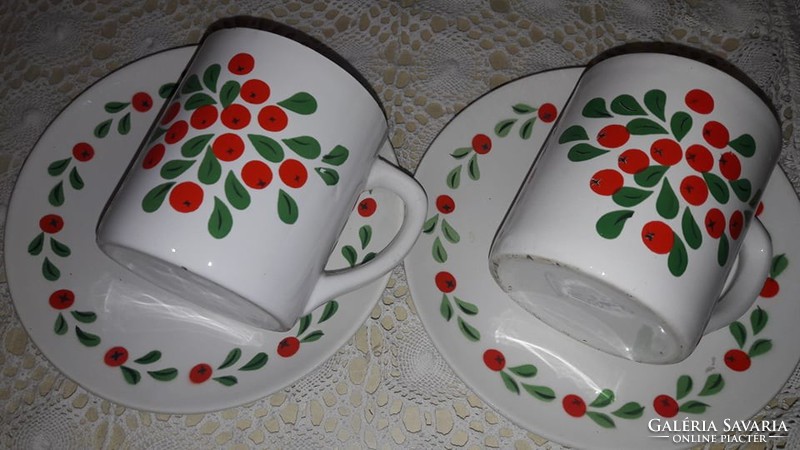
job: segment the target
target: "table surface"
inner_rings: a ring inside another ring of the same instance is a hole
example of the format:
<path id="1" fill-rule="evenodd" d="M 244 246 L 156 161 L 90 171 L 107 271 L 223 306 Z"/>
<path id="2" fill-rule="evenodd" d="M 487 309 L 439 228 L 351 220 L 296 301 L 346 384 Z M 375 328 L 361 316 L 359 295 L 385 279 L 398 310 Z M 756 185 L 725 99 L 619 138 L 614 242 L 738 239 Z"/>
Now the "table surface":
<path id="1" fill-rule="evenodd" d="M 471 101 L 504 82 L 547 69 L 584 64 L 603 50 L 632 41 L 670 41 L 705 49 L 731 61 L 751 77 L 775 103 L 783 122 L 784 148 L 779 163 L 800 193 L 800 155 L 798 137 L 800 94 L 800 4 L 791 0 L 687 1 L 429 0 L 370 1 L 366 0 L 220 0 L 4 0 L 0 7 L 0 216 L 4 218 L 13 186 L 24 160 L 49 122 L 78 94 L 111 71 L 141 57 L 176 46 L 197 43 L 208 25 L 224 16 L 249 15 L 277 20 L 309 33 L 349 60 L 376 90 L 389 116 L 390 136 L 401 165 L 412 172 L 439 131 Z M 448 367 L 425 333 L 410 297 L 402 267 L 394 270 L 386 291 L 357 333 L 322 367 L 286 388 L 251 404 L 214 413 L 190 415 L 161 415 L 124 408 L 97 397 L 62 375 L 40 353 L 15 315 L 4 273 L 0 272 L 0 444 L 10 448 L 273 448 L 552 448 L 560 446 L 513 424 L 474 395 Z M 771 440 L 770 446 L 800 447 L 799 375 L 797 371 L 761 414 L 788 421 L 790 429 L 787 439 Z"/>

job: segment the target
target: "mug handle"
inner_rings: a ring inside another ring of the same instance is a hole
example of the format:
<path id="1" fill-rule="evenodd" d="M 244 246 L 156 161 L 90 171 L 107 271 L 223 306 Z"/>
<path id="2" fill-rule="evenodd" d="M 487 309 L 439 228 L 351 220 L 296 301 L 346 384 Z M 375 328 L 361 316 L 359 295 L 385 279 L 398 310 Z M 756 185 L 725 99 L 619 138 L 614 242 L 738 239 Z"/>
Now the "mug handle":
<path id="1" fill-rule="evenodd" d="M 405 204 L 404 219 L 400 229 L 390 244 L 368 263 L 353 268 L 334 271 L 326 271 L 322 273 L 302 314 L 305 315 L 339 295 L 349 292 L 387 273 L 400 263 L 419 237 L 427 212 L 427 195 L 418 182 L 410 175 L 379 157 L 374 163 L 367 180 L 364 190 L 382 188 L 397 194 Z"/>
<path id="2" fill-rule="evenodd" d="M 754 219 L 738 254 L 738 266 L 735 272 L 730 274 L 727 289 L 716 304 L 705 330 L 704 334 L 723 328 L 739 318 L 750 308 L 757 298 L 768 275 L 773 251 L 770 236 L 761 221 Z"/>

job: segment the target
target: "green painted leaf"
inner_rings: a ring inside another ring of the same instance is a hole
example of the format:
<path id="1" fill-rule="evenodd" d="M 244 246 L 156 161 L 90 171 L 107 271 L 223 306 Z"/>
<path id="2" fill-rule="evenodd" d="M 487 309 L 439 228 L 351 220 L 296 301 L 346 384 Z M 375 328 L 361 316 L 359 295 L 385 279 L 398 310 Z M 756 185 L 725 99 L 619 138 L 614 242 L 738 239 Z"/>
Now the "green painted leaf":
<path id="1" fill-rule="evenodd" d="M 625 222 L 634 215 L 634 211 L 625 209 L 627 210 L 622 210 L 612 211 L 601 216 L 596 223 L 596 230 L 601 237 L 608 239 L 614 239 L 620 235 L 624 227 Z"/>
<path id="2" fill-rule="evenodd" d="M 166 182 L 155 187 L 146 194 L 142 201 L 142 207 L 144 211 L 150 213 L 158 210 L 161 205 L 162 204 L 171 188 L 177 183 L 174 182 Z"/>
<path id="3" fill-rule="evenodd" d="M 519 385 L 511 376 L 506 373 L 501 371 L 500 374 L 504 384 L 507 389 L 512 392 L 516 394 L 520 393 Z"/>
<path id="4" fill-rule="evenodd" d="M 634 175 L 634 180 L 639 186 L 646 187 L 653 187 L 659 183 L 664 175 L 668 170 L 670 166 L 656 165 L 651 165 Z"/>
<path id="5" fill-rule="evenodd" d="M 212 97 L 207 94 L 203 93 L 196 93 L 191 96 L 184 104 L 184 109 L 188 111 L 194 110 L 203 106 L 215 104 L 217 103 Z"/>
<path id="6" fill-rule="evenodd" d="M 284 151 L 281 145 L 275 140 L 267 136 L 255 134 L 248 134 L 249 139 L 258 153 L 266 160 L 271 162 L 278 163 L 284 159 Z"/>
<path id="7" fill-rule="evenodd" d="M 461 318 L 459 316 L 458 321 L 458 325 L 460 330 L 467 339 L 471 341 L 475 342 L 480 340 L 480 332 Z"/>
<path id="8" fill-rule="evenodd" d="M 166 163 L 161 167 L 160 174 L 162 178 L 169 180 L 174 179 L 178 177 L 191 167 L 195 162 L 195 160 L 171 160 Z"/>
<path id="9" fill-rule="evenodd" d="M 588 406 L 592 407 L 601 408 L 606 406 L 610 404 L 614 401 L 615 397 L 614 392 L 609 389 L 603 389 L 598 395 L 594 401 Z"/>
<path id="10" fill-rule="evenodd" d="M 442 219 L 441 226 L 442 233 L 446 240 L 454 244 L 458 243 L 460 240 L 460 236 L 458 232 L 445 220 L 447 219 Z"/>
<path id="11" fill-rule="evenodd" d="M 672 219 L 676 217 L 679 211 L 679 200 L 666 177 L 663 181 L 656 203 L 656 209 L 659 214 L 662 217 L 666 219 Z"/>
<path id="12" fill-rule="evenodd" d="M 681 276 L 686 270 L 688 263 L 688 257 L 685 245 L 680 237 L 674 232 L 674 243 L 668 257 L 668 266 L 671 273 L 677 277 Z"/>
<path id="13" fill-rule="evenodd" d="M 678 408 L 682 412 L 694 414 L 699 414 L 704 413 L 708 405 L 702 402 L 692 400 L 685 403 Z"/>
<path id="14" fill-rule="evenodd" d="M 337 312 L 339 307 L 339 303 L 335 300 L 331 300 L 326 304 L 324 309 L 317 323 L 322 323 L 330 319 Z"/>
<path id="15" fill-rule="evenodd" d="M 612 415 L 625 419 L 637 419 L 641 417 L 645 408 L 637 402 L 627 402 L 623 406 L 612 412 Z"/>
<path id="16" fill-rule="evenodd" d="M 41 271 L 44 278 L 50 281 L 54 281 L 60 279 L 60 271 L 46 256 L 43 262 Z"/>
<path id="17" fill-rule="evenodd" d="M 179 373 L 177 369 L 173 368 L 167 368 L 154 371 L 148 371 L 147 373 L 154 379 L 158 381 L 170 381 L 176 378 Z"/>
<path id="18" fill-rule="evenodd" d="M 82 323 L 92 323 L 96 321 L 97 317 L 96 313 L 88 311 L 71 311 L 71 315 L 78 321 Z"/>
<path id="19" fill-rule="evenodd" d="M 364 264 L 374 259 L 377 255 L 377 253 L 373 252 L 369 252 L 363 257 L 361 263 L 359 264 Z"/>
<path id="20" fill-rule="evenodd" d="M 218 64 L 212 64 L 204 71 L 203 76 L 203 82 L 208 90 L 212 92 L 216 92 L 217 88 L 217 83 L 221 70 L 221 66 Z"/>
<path id="21" fill-rule="evenodd" d="M 448 260 L 448 255 L 444 247 L 441 242 L 440 238 L 437 236 L 434 241 L 432 248 L 432 255 L 434 260 L 439 263 L 444 263 Z"/>
<path id="22" fill-rule="evenodd" d="M 455 150 L 450 154 L 452 158 L 458 159 L 462 159 L 472 153 L 473 149 L 470 147 L 462 147 Z"/>
<path id="23" fill-rule="evenodd" d="M 615 423 L 611 417 L 603 413 L 592 411 L 587 411 L 586 415 L 595 422 L 595 423 L 604 428 L 615 428 Z"/>
<path id="24" fill-rule="evenodd" d="M 434 229 L 435 229 L 438 222 L 439 215 L 438 213 L 428 219 L 424 222 L 422 232 L 426 234 L 428 234 L 432 233 Z"/>
<path id="25" fill-rule="evenodd" d="M 240 348 L 233 348 L 227 355 L 223 362 L 218 368 L 218 370 L 224 369 L 233 365 L 241 358 L 242 352 Z"/>
<path id="26" fill-rule="evenodd" d="M 707 378 L 702 389 L 698 395 L 701 396 L 708 396 L 716 394 L 720 392 L 723 388 L 725 384 L 723 377 L 719 374 L 710 374 Z"/>
<path id="27" fill-rule="evenodd" d="M 114 114 L 119 112 L 127 108 L 130 104 L 130 102 L 123 102 L 114 101 L 104 104 L 104 110 L 108 113 Z"/>
<path id="28" fill-rule="evenodd" d="M 215 239 L 221 239 L 228 235 L 232 228 L 233 224 L 233 219 L 229 209 L 222 200 L 215 196 L 214 199 L 214 207 L 212 212 L 209 217 L 208 224 L 208 231 Z"/>
<path id="29" fill-rule="evenodd" d="M 359 228 L 359 239 L 361 244 L 361 248 L 364 250 L 371 241 L 372 235 L 372 227 L 367 224 Z"/>
<path id="30" fill-rule="evenodd" d="M 97 346 L 101 342 L 101 338 L 94 334 L 83 331 L 80 327 L 76 326 L 75 329 L 76 335 L 80 343 L 88 347 L 92 347 Z"/>
<path id="31" fill-rule="evenodd" d="M 85 185 L 83 180 L 78 171 L 77 167 L 73 167 L 70 172 L 68 177 L 71 187 L 76 190 L 81 190 Z"/>
<path id="32" fill-rule="evenodd" d="M 68 324 L 64 318 L 63 314 L 59 313 L 55 322 L 54 321 L 54 326 L 53 331 L 58 335 L 63 335 L 67 333 L 68 329 Z"/>
<path id="33" fill-rule="evenodd" d="M 760 188 L 756 190 L 755 194 L 752 195 L 748 204 L 753 209 L 757 208 L 757 206 L 761 198 L 762 194 L 762 188 L 761 190 Z"/>
<path id="34" fill-rule="evenodd" d="M 263 352 L 259 352 L 254 356 L 244 365 L 238 370 L 243 371 L 252 371 L 257 370 L 261 368 L 267 364 L 269 358 L 267 354 Z"/>
<path id="35" fill-rule="evenodd" d="M 612 200 L 620 206 L 627 207 L 632 207 L 637 205 L 649 197 L 652 193 L 652 191 L 627 186 L 621 188 L 612 195 Z"/>
<path id="36" fill-rule="evenodd" d="M 725 233 L 720 236 L 717 257 L 717 261 L 720 266 L 724 266 L 727 263 L 729 255 L 729 242 Z"/>
<path id="37" fill-rule="evenodd" d="M 570 148 L 567 156 L 570 161 L 577 162 L 589 160 L 609 152 L 607 150 L 601 149 L 586 143 L 578 143 Z"/>
<path id="38" fill-rule="evenodd" d="M 514 105 L 513 104 L 512 109 L 513 111 L 518 114 L 529 114 L 537 111 L 537 108 L 527 104 L 522 103 L 518 103 Z"/>
<path id="39" fill-rule="evenodd" d="M 131 126 L 131 118 L 130 113 L 126 113 L 117 124 L 117 130 L 120 135 L 126 135 L 130 132 Z"/>
<path id="40" fill-rule="evenodd" d="M 464 314 L 472 316 L 477 315 L 479 311 L 478 307 L 474 304 L 465 301 L 459 298 L 454 296 L 454 301 L 458 307 Z"/>
<path id="41" fill-rule="evenodd" d="M 755 141 L 751 135 L 747 134 L 742 134 L 742 135 L 730 141 L 728 144 L 731 147 L 736 151 L 743 156 L 747 157 L 751 157 L 755 153 L 756 147 Z"/>
<path id="42" fill-rule="evenodd" d="M 751 183 L 748 179 L 744 178 L 739 178 L 741 179 L 731 181 L 729 182 L 732 189 L 737 198 L 741 201 L 746 203 L 750 198 L 752 192 L 752 188 Z"/>
<path id="43" fill-rule="evenodd" d="M 328 153 L 322 157 L 322 161 L 327 164 L 335 166 L 340 166 L 348 159 L 349 155 L 349 150 L 343 146 L 337 145 Z"/>
<path id="44" fill-rule="evenodd" d="M 742 323 L 738 321 L 733 321 L 729 326 L 729 330 L 733 336 L 739 348 L 743 348 L 744 345 L 747 339 L 747 332 L 745 327 Z"/>
<path id="45" fill-rule="evenodd" d="M 181 148 L 181 152 L 182 156 L 189 158 L 193 158 L 199 155 L 208 144 L 215 134 L 211 133 L 213 134 L 205 134 L 196 136 L 191 138 L 184 143 Z"/>
<path id="46" fill-rule="evenodd" d="M 523 122 L 523 123 L 519 130 L 519 135 L 522 139 L 526 140 L 530 138 L 532 134 L 533 128 L 536 120 L 536 116 L 535 116 Z"/>
<path id="47" fill-rule="evenodd" d="M 721 204 L 725 204 L 729 201 L 730 193 L 728 187 L 721 177 L 709 172 L 701 174 L 707 184 L 709 189 L 709 191 L 716 201 Z"/>
<path id="48" fill-rule="evenodd" d="M 40 232 L 29 244 L 27 250 L 30 255 L 35 256 L 42 252 L 43 247 L 44 237 L 44 233 Z"/>
<path id="49" fill-rule="evenodd" d="M 636 118 L 627 123 L 626 127 L 631 135 L 644 135 L 663 134 L 667 134 L 667 130 L 653 120 L 645 118 Z"/>
<path id="50" fill-rule="evenodd" d="M 534 377 L 537 373 L 537 369 L 534 365 L 530 364 L 524 364 L 526 365 L 521 365 L 509 368 L 509 371 L 521 377 L 529 378 Z"/>
<path id="51" fill-rule="evenodd" d="M 238 383 L 238 379 L 234 376 L 226 375 L 228 376 L 214 377 L 213 380 L 225 386 L 232 386 Z"/>
<path id="52" fill-rule="evenodd" d="M 443 294 L 439 310 L 441 315 L 446 321 L 450 321 L 453 315 L 453 309 L 448 298 L 446 294 Z"/>
<path id="53" fill-rule="evenodd" d="M 208 185 L 215 184 L 221 177 L 222 168 L 220 163 L 210 146 L 209 146 L 206 151 L 199 167 L 198 168 L 198 180 L 202 183 Z"/>
<path id="54" fill-rule="evenodd" d="M 300 342 L 305 343 L 314 342 L 318 340 L 325 335 L 324 334 L 321 330 L 317 330 L 305 336 L 304 338 L 300 339 Z"/>
<path id="55" fill-rule="evenodd" d="M 94 133 L 95 137 L 99 138 L 103 138 L 107 136 L 110 130 L 113 120 L 114 119 L 108 119 L 101 122 L 94 128 Z"/>
<path id="56" fill-rule="evenodd" d="M 53 206 L 59 206 L 63 205 L 64 201 L 65 201 L 63 183 L 62 181 L 59 181 L 50 191 L 48 195 L 48 202 Z"/>
<path id="57" fill-rule="evenodd" d="M 139 364 L 144 364 L 142 365 L 151 364 L 156 362 L 161 359 L 162 354 L 159 350 L 152 350 L 143 356 L 133 361 Z"/>
<path id="58" fill-rule="evenodd" d="M 312 314 L 308 314 L 300 318 L 299 322 L 298 331 L 297 330 L 296 336 L 300 336 L 301 335 L 308 329 L 312 322 Z"/>
<path id="59" fill-rule="evenodd" d="M 199 78 L 196 74 L 192 74 L 184 80 L 184 82 L 181 88 L 181 94 L 188 94 L 199 91 L 203 89 Z"/>
<path id="60" fill-rule="evenodd" d="M 776 278 L 788 267 L 789 261 L 785 254 L 780 254 L 773 257 L 770 269 L 770 275 L 772 278 Z"/>
<path id="61" fill-rule="evenodd" d="M 121 371 L 126 382 L 132 385 L 138 384 L 141 379 L 140 373 L 136 370 L 123 365 L 124 366 L 120 366 Z"/>
<path id="62" fill-rule="evenodd" d="M 225 194 L 227 199 L 231 206 L 239 210 L 244 210 L 250 205 L 251 199 L 250 195 L 244 186 L 238 179 L 231 169 L 225 179 Z"/>
<path id="63" fill-rule="evenodd" d="M 556 397 L 555 393 L 551 388 L 543 386 L 533 385 L 522 383 L 522 387 L 531 395 L 539 400 L 547 402 L 552 401 Z"/>
<path id="64" fill-rule="evenodd" d="M 624 115 L 646 115 L 645 111 L 633 96 L 626 94 L 622 94 L 613 99 L 610 105 L 611 111 L 617 114 Z"/>
<path id="65" fill-rule="evenodd" d="M 300 136 L 292 138 L 284 139 L 282 141 L 294 152 L 301 157 L 308 159 L 313 159 L 318 157 L 321 152 L 320 144 L 316 139 L 310 136 Z"/>
<path id="66" fill-rule="evenodd" d="M 666 96 L 665 92 L 657 89 L 653 89 L 644 94 L 644 103 L 648 110 L 654 115 L 663 121 L 665 120 L 665 112 Z"/>
<path id="67" fill-rule="evenodd" d="M 175 83 L 169 82 L 171 83 L 166 83 L 161 86 L 158 91 L 158 95 L 163 99 L 165 99 L 172 95 L 177 85 Z"/>
<path id="68" fill-rule="evenodd" d="M 679 400 L 683 398 L 690 393 L 693 387 L 693 381 L 691 377 L 687 375 L 681 375 L 677 381 L 676 399 Z"/>
<path id="69" fill-rule="evenodd" d="M 760 339 L 755 341 L 748 351 L 748 356 L 753 357 L 761 355 L 766 353 L 770 351 L 772 347 L 772 341 L 767 339 Z"/>
<path id="70" fill-rule="evenodd" d="M 320 177 L 326 185 L 331 186 L 336 185 L 340 178 L 338 172 L 334 169 L 322 167 L 318 167 L 313 170 L 320 176 Z"/>
<path id="71" fill-rule="evenodd" d="M 702 234 L 699 226 L 693 216 L 689 207 L 686 207 L 682 215 L 681 223 L 683 236 L 688 246 L 693 249 L 698 249 L 702 243 Z"/>
<path id="72" fill-rule="evenodd" d="M 581 114 L 585 117 L 590 118 L 613 117 L 607 110 L 605 100 L 602 98 L 598 97 L 589 101 L 584 107 Z"/>
<path id="73" fill-rule="evenodd" d="M 279 105 L 289 110 L 302 115 L 308 115 L 314 113 L 317 108 L 317 103 L 314 97 L 310 94 L 306 92 L 298 92 L 290 97 L 277 103 Z"/>
<path id="74" fill-rule="evenodd" d="M 239 95 L 241 87 L 237 81 L 233 80 L 230 80 L 224 83 L 220 91 L 219 97 L 221 106 L 225 108 L 231 105 Z"/>
<path id="75" fill-rule="evenodd" d="M 49 175 L 53 176 L 57 176 L 64 172 L 69 165 L 72 159 L 71 157 L 55 161 L 48 165 L 47 171 Z"/>
<path id="76" fill-rule="evenodd" d="M 755 335 L 762 331 L 766 325 L 768 321 L 768 316 L 767 312 L 760 307 L 758 307 L 750 314 L 750 322 L 753 333 Z"/>
<path id="77" fill-rule="evenodd" d="M 671 131 L 676 140 L 680 142 L 691 129 L 693 123 L 692 118 L 687 112 L 679 111 L 674 113 L 670 121 L 670 125 Z"/>
<path id="78" fill-rule="evenodd" d="M 446 184 L 449 188 L 453 189 L 457 189 L 459 187 L 460 183 L 461 174 L 462 166 L 460 165 L 452 169 L 448 174 L 446 178 Z"/>
<path id="79" fill-rule="evenodd" d="M 583 127 L 579 125 L 574 125 L 569 127 L 563 132 L 559 138 L 558 143 L 562 144 L 575 141 L 581 141 L 589 139 L 588 135 Z"/>
<path id="80" fill-rule="evenodd" d="M 341 252 L 344 257 L 347 261 L 351 267 L 355 266 L 357 259 L 357 253 L 353 246 L 348 245 L 342 246 Z"/>
<path id="81" fill-rule="evenodd" d="M 517 119 L 507 119 L 501 121 L 497 123 L 494 129 L 496 135 L 500 137 L 506 137 L 509 133 Z"/>
<path id="82" fill-rule="evenodd" d="M 72 253 L 69 247 L 52 237 L 51 236 L 50 241 L 52 251 L 57 255 L 61 257 L 67 257 Z"/>
<path id="83" fill-rule="evenodd" d="M 470 179 L 475 180 L 480 180 L 480 172 L 478 163 L 477 154 L 471 157 L 468 163 L 467 172 Z"/>

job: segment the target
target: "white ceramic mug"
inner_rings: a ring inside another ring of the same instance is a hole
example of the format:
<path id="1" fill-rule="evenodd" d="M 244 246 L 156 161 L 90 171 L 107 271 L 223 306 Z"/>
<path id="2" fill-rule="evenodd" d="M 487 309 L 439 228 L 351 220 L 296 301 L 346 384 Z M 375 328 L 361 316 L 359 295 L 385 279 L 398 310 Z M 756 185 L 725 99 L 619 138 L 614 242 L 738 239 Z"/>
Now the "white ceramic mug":
<path id="1" fill-rule="evenodd" d="M 376 156 L 383 145 L 387 145 L 387 122 L 378 101 L 352 74 L 319 52 L 279 34 L 252 28 L 232 28 L 211 32 L 201 44 L 101 219 L 97 233 L 99 247 L 114 260 L 157 285 L 207 309 L 264 329 L 281 331 L 290 328 L 298 318 L 331 299 L 378 278 L 396 266 L 413 245 L 421 229 L 427 205 L 425 193 L 412 177 Z M 330 273 L 323 269 L 361 191 L 380 187 L 396 193 L 405 203 L 404 224 L 390 245 L 365 265 Z"/>
<path id="2" fill-rule="evenodd" d="M 726 72 L 692 59 L 662 53 L 631 53 L 605 59 L 585 71 L 496 236 L 490 254 L 490 270 L 500 286 L 519 304 L 549 325 L 597 349 L 643 363 L 672 363 L 684 359 L 693 351 L 703 334 L 727 325 L 751 307 L 767 275 L 772 249 L 768 234 L 753 213 L 781 150 L 781 128 L 771 108 L 750 88 Z"/>

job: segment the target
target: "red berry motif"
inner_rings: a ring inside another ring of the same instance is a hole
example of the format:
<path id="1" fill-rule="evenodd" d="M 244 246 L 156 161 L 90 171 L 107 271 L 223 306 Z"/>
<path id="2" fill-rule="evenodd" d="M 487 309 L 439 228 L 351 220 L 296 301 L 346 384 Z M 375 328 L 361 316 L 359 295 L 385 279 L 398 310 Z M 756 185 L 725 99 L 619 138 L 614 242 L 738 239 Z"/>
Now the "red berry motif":
<path id="1" fill-rule="evenodd" d="M 443 271 L 436 274 L 435 279 L 435 283 L 437 287 L 441 292 L 445 293 L 449 293 L 455 290 L 457 284 L 454 276 L 448 272 Z"/>
<path id="2" fill-rule="evenodd" d="M 246 163 L 241 170 L 242 181 L 249 187 L 253 189 L 264 189 L 270 184 L 273 178 L 273 174 L 271 168 L 264 162 L 256 160 L 253 160 Z"/>
<path id="3" fill-rule="evenodd" d="M 701 177 L 694 175 L 689 175 L 683 179 L 680 185 L 680 192 L 682 196 L 686 201 L 688 203 L 694 206 L 700 206 L 707 200 L 709 193 L 707 185 Z"/>
<path id="4" fill-rule="evenodd" d="M 206 381 L 212 376 L 213 372 L 211 366 L 205 363 L 200 363 L 194 366 L 193 366 L 189 373 L 189 378 L 191 382 L 197 384 L 202 383 Z"/>
<path id="5" fill-rule="evenodd" d="M 151 96 L 145 92 L 137 92 L 132 98 L 132 105 L 133 109 L 139 112 L 146 112 L 150 110 L 153 105 L 153 101 Z"/>
<path id="6" fill-rule="evenodd" d="M 685 103 L 690 109 L 700 114 L 708 114 L 712 112 L 714 108 L 714 101 L 709 93 L 701 89 L 692 89 L 685 95 Z"/>
<path id="7" fill-rule="evenodd" d="M 44 232 L 49 234 L 53 234 L 57 233 L 62 229 L 64 225 L 64 221 L 62 217 L 56 214 L 47 214 L 40 219 L 39 224 L 40 229 Z"/>
<path id="8" fill-rule="evenodd" d="M 762 214 L 764 210 L 764 206 L 763 202 L 759 202 L 755 212 L 755 216 L 758 217 Z"/>
<path id="9" fill-rule="evenodd" d="M 647 223 L 643 226 L 641 235 L 643 241 L 647 248 L 657 254 L 666 254 L 670 252 L 674 243 L 674 232 L 666 223 L 659 221 L 652 221 Z"/>
<path id="10" fill-rule="evenodd" d="M 128 359 L 129 355 L 128 350 L 120 346 L 116 346 L 111 348 L 106 352 L 104 356 L 104 360 L 105 364 L 111 367 L 116 367 L 120 366 L 125 363 Z"/>
<path id="11" fill-rule="evenodd" d="M 436 206 L 438 211 L 443 214 L 450 214 L 455 210 L 456 206 L 453 198 L 448 195 L 442 194 L 437 197 L 436 202 Z"/>
<path id="12" fill-rule="evenodd" d="M 743 230 L 744 224 L 744 214 L 739 210 L 735 210 L 731 215 L 729 222 L 729 231 L 731 238 L 735 240 L 739 238 Z"/>
<path id="13" fill-rule="evenodd" d="M 288 125 L 288 117 L 282 108 L 274 105 L 268 105 L 261 109 L 258 115 L 258 121 L 260 126 L 267 131 L 278 132 L 283 130 Z"/>
<path id="14" fill-rule="evenodd" d="M 728 145 L 729 139 L 729 133 L 726 127 L 722 124 L 716 121 L 710 121 L 703 126 L 702 134 L 707 143 L 713 147 L 721 149 Z"/>
<path id="15" fill-rule="evenodd" d="M 244 153 L 245 145 L 242 139 L 239 135 L 231 133 L 226 133 L 218 136 L 212 144 L 212 151 L 219 160 L 228 162 L 236 160 Z"/>
<path id="16" fill-rule="evenodd" d="M 649 157 L 644 151 L 637 149 L 630 149 L 622 152 L 618 158 L 618 167 L 624 172 L 630 174 L 636 174 L 649 167 Z"/>
<path id="17" fill-rule="evenodd" d="M 557 117 L 557 108 L 551 103 L 543 103 L 538 109 L 537 114 L 539 119 L 545 123 L 550 123 L 554 121 Z"/>
<path id="18" fill-rule="evenodd" d="M 624 125 L 613 124 L 604 127 L 598 132 L 597 139 L 598 143 L 604 147 L 609 148 L 617 148 L 622 146 L 630 139 L 630 133 Z"/>
<path id="19" fill-rule="evenodd" d="M 235 130 L 241 129 L 249 125 L 251 118 L 250 112 L 245 106 L 238 104 L 231 104 L 223 110 L 220 116 L 221 122 L 230 129 Z"/>
<path id="20" fill-rule="evenodd" d="M 308 173 L 304 165 L 300 161 L 293 159 L 287 159 L 279 166 L 279 175 L 283 183 L 290 188 L 301 188 L 306 182 L 308 177 Z"/>
<path id="21" fill-rule="evenodd" d="M 712 154 L 704 145 L 694 144 L 687 148 L 685 156 L 686 160 L 690 167 L 698 172 L 705 173 L 711 170 L 714 164 L 714 159 Z"/>
<path id="22" fill-rule="evenodd" d="M 74 145 L 72 151 L 73 156 L 77 161 L 85 162 L 91 160 L 94 156 L 95 152 L 93 148 L 89 143 L 81 142 Z"/>
<path id="23" fill-rule="evenodd" d="M 240 92 L 240 96 L 244 102 L 255 104 L 260 104 L 264 102 L 269 98 L 270 92 L 269 85 L 264 81 L 256 79 L 251 79 L 242 84 Z"/>
<path id="24" fill-rule="evenodd" d="M 180 112 L 181 106 L 179 102 L 174 102 L 168 107 L 163 116 L 161 120 L 161 125 L 165 125 L 172 121 L 177 115 Z"/>
<path id="25" fill-rule="evenodd" d="M 732 349 L 725 353 L 724 359 L 726 366 L 735 371 L 740 372 L 746 371 L 751 365 L 751 359 L 749 355 L 743 351 L 738 349 Z"/>
<path id="26" fill-rule="evenodd" d="M 650 153 L 652 158 L 661 165 L 672 166 L 680 162 L 683 156 L 683 152 L 679 143 L 672 139 L 667 138 L 663 138 L 655 141 L 651 146 Z"/>
<path id="27" fill-rule="evenodd" d="M 255 62 L 253 56 L 247 53 L 239 53 L 232 57 L 228 64 L 228 69 L 232 74 L 239 75 L 245 75 L 249 73 L 253 70 Z"/>
<path id="28" fill-rule="evenodd" d="M 738 157 L 732 152 L 727 152 L 722 154 L 719 160 L 719 166 L 721 174 L 728 180 L 736 180 L 740 177 L 742 169 L 741 163 Z"/>
<path id="29" fill-rule="evenodd" d="M 576 418 L 581 417 L 586 413 L 587 408 L 585 402 L 582 398 L 578 396 L 573 394 L 565 395 L 562 400 L 562 404 L 563 408 L 567 414 L 571 416 Z"/>
<path id="30" fill-rule="evenodd" d="M 377 203 L 372 197 L 367 197 L 360 201 L 357 207 L 358 214 L 363 217 L 369 217 L 373 215 L 376 211 L 377 207 Z"/>
<path id="31" fill-rule="evenodd" d="M 280 341 L 277 348 L 277 353 L 282 357 L 290 357 L 297 353 L 300 347 L 300 341 L 296 337 L 290 336 Z"/>
<path id="32" fill-rule="evenodd" d="M 589 185 L 591 190 L 600 195 L 607 196 L 613 195 L 616 192 L 621 188 L 624 182 L 623 176 L 617 171 L 613 169 L 604 169 L 597 172 L 591 177 Z"/>
<path id="33" fill-rule="evenodd" d="M 715 239 L 719 238 L 725 230 L 726 226 L 726 220 L 724 214 L 718 208 L 711 208 L 706 214 L 704 222 L 708 235 Z"/>
<path id="34" fill-rule="evenodd" d="M 213 105 L 204 105 L 193 111 L 190 119 L 190 123 L 193 128 L 200 130 L 205 129 L 213 125 L 216 121 L 218 117 L 218 113 L 217 108 Z"/>
<path id="35" fill-rule="evenodd" d="M 679 405 L 675 399 L 668 395 L 658 395 L 653 402 L 653 407 L 656 413 L 663 417 L 668 418 L 673 417 L 677 415 L 679 411 Z"/>
<path id="36" fill-rule="evenodd" d="M 163 144 L 160 143 L 155 145 L 150 149 L 148 151 L 142 161 L 142 167 L 145 169 L 150 169 L 156 166 L 160 163 L 164 156 L 166 150 Z"/>
<path id="37" fill-rule="evenodd" d="M 485 364 L 490 370 L 495 371 L 502 371 L 506 364 L 506 361 L 503 353 L 495 349 L 489 349 L 484 352 L 483 356 L 483 360 Z"/>
<path id="38" fill-rule="evenodd" d="M 66 289 L 61 289 L 52 293 L 49 298 L 49 303 L 51 307 L 57 310 L 62 310 L 70 308 L 73 305 L 75 298 L 73 291 Z"/>
<path id="39" fill-rule="evenodd" d="M 186 121 L 181 120 L 172 124 L 167 131 L 165 135 L 164 141 L 168 144 L 174 144 L 178 142 L 184 138 L 188 132 L 189 126 Z"/>
<path id="40" fill-rule="evenodd" d="M 492 141 L 487 135 L 483 134 L 476 134 L 471 141 L 471 145 L 474 151 L 479 154 L 486 154 L 491 150 L 492 146 Z"/>
<path id="41" fill-rule="evenodd" d="M 198 209 L 202 203 L 204 195 L 203 189 L 196 183 L 189 181 L 185 181 L 175 186 L 170 193 L 169 198 L 169 203 L 177 212 L 186 213 L 192 212 Z"/>
<path id="42" fill-rule="evenodd" d="M 770 298 L 774 297 L 779 293 L 780 287 L 779 283 L 773 277 L 768 277 L 765 282 L 761 290 L 759 296 L 766 298 Z"/>

